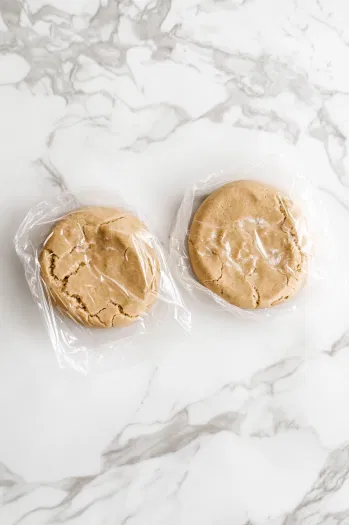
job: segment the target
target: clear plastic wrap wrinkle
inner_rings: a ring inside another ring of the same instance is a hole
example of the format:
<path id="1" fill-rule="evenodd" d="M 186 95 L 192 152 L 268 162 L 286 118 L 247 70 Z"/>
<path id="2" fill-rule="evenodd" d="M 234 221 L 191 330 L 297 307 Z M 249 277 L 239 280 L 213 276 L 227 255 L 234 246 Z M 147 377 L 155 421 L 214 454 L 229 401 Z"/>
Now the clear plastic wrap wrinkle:
<path id="1" fill-rule="evenodd" d="M 20 226 L 15 237 L 15 248 L 23 264 L 27 280 L 34 299 L 41 311 L 60 365 L 69 366 L 84 373 L 135 364 L 146 357 L 141 344 L 136 344 L 135 338 L 140 334 L 151 333 L 164 322 L 173 319 L 186 330 L 190 331 L 190 315 L 183 301 L 171 274 L 165 254 L 158 239 L 150 232 L 138 216 L 119 196 L 102 194 L 98 192 L 76 194 L 64 193 L 38 204 L 31 209 Z"/>
<path id="2" fill-rule="evenodd" d="M 318 242 L 321 236 L 326 235 L 327 225 L 326 214 L 316 193 L 307 180 L 300 172 L 291 172 L 266 159 L 264 163 L 250 166 L 245 172 L 228 174 L 224 173 L 211 175 L 186 190 L 175 220 L 170 240 L 170 256 L 173 268 L 185 289 L 201 301 L 208 300 L 234 315 L 249 319 L 259 319 L 297 310 L 298 306 L 302 304 L 309 288 L 326 274 L 326 262 Z"/>

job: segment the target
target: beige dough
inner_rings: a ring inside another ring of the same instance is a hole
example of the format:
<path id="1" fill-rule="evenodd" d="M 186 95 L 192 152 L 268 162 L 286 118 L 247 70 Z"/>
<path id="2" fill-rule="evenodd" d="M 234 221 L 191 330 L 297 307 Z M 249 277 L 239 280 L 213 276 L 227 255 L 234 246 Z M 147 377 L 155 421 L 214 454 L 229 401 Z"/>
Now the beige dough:
<path id="1" fill-rule="evenodd" d="M 86 326 L 103 327 L 125 326 L 132 323 L 150 308 L 157 295 L 160 271 L 158 258 L 148 243 L 149 234 L 142 223 L 134 216 L 122 210 L 97 207 L 90 207 L 73 212 L 57 223 L 45 243 L 40 255 L 41 275 L 52 297 L 61 309 L 72 318 Z"/>
<path id="2" fill-rule="evenodd" d="M 288 300 L 303 286 L 306 274 L 307 258 L 305 252 L 305 224 L 299 209 L 288 198 L 275 188 L 255 181 L 246 181 L 242 180 L 230 183 L 218 189 L 207 198 L 198 209 L 191 224 L 188 240 L 188 249 L 193 271 L 201 283 L 230 303 L 245 309 L 253 309 L 270 307 Z"/>

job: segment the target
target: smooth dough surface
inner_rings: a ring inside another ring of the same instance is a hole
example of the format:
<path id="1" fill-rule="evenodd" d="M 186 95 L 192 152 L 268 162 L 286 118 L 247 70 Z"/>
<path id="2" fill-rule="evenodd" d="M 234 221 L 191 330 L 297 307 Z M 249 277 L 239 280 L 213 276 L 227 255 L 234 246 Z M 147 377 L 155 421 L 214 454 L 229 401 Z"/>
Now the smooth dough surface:
<path id="1" fill-rule="evenodd" d="M 91 207 L 78 210 L 66 216 L 55 225 L 43 247 L 40 256 L 41 275 L 51 295 L 60 308 L 73 319 L 84 325 L 103 328 L 129 325 L 150 308 L 157 296 L 160 272 L 159 261 L 153 249 L 149 244 L 149 234 L 141 221 L 131 214 L 122 210 L 98 207 Z"/>
<path id="2" fill-rule="evenodd" d="M 270 307 L 288 300 L 303 286 L 306 275 L 307 259 L 305 251 L 306 240 L 304 219 L 300 211 L 288 197 L 273 187 L 259 182 L 242 180 L 230 183 L 213 192 L 201 205 L 193 218 L 188 237 L 188 251 L 194 273 L 201 283 L 230 303 L 245 309 L 253 309 Z"/>

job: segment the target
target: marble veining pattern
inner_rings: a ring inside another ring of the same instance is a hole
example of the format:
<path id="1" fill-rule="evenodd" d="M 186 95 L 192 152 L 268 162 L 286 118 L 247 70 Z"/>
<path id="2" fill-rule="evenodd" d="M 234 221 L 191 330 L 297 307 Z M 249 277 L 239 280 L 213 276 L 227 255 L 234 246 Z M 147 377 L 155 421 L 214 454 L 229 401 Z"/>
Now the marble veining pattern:
<path id="1" fill-rule="evenodd" d="M 1 277 L 0 428 L 0 525 L 349 525 L 349 316 L 344 284 L 349 266 L 349 159 L 347 145 L 349 133 L 349 2 L 341 0 L 0 0 L 0 75 L 1 249 L 4 271 Z M 231 148 L 252 150 L 257 143 L 268 152 L 291 147 L 308 160 L 308 175 L 329 210 L 338 262 L 310 302 L 293 316 L 252 326 L 217 313 L 187 297 L 194 313 L 193 339 L 171 328 L 143 341 L 144 358 L 134 367 L 85 378 L 69 370 L 59 370 L 11 243 L 17 225 L 31 205 L 57 192 L 89 186 L 114 191 L 121 189 L 125 197 L 145 212 L 166 246 L 170 226 L 185 186 L 208 172 L 229 166 Z M 146 358 L 149 344 L 159 351 L 151 360 Z"/>

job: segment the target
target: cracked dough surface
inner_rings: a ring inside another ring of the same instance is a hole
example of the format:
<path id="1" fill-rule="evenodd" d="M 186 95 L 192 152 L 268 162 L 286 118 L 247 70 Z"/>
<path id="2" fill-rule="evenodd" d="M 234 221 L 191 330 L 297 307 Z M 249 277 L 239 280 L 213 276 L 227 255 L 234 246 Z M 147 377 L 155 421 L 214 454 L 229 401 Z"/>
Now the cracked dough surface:
<path id="1" fill-rule="evenodd" d="M 290 298 L 303 286 L 306 275 L 307 258 L 305 252 L 305 222 L 300 211 L 288 197 L 273 187 L 259 182 L 242 180 L 230 183 L 213 192 L 201 205 L 193 218 L 188 237 L 188 251 L 194 273 L 201 283 L 230 303 L 245 309 L 265 308 L 284 302 Z"/>
<path id="2" fill-rule="evenodd" d="M 148 243 L 149 234 L 140 220 L 124 210 L 98 207 L 91 207 L 78 210 L 66 216 L 55 225 L 44 245 L 40 254 L 41 275 L 51 295 L 60 308 L 73 319 L 86 326 L 100 327 L 125 326 L 130 324 L 147 311 L 156 299 L 160 273 L 159 261 L 154 251 Z"/>

